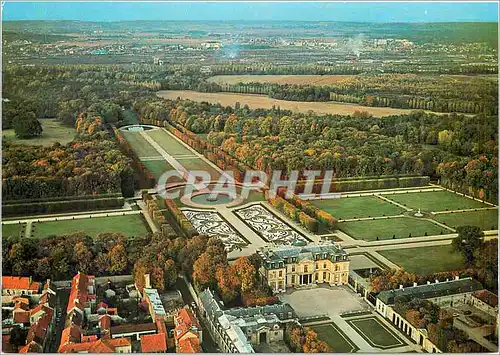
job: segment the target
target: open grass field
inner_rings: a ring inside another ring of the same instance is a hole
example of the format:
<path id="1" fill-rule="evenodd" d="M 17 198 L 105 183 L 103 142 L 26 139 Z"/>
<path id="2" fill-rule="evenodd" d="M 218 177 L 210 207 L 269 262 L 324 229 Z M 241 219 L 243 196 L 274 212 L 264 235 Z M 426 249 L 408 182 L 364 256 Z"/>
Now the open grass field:
<path id="1" fill-rule="evenodd" d="M 154 177 L 158 180 L 161 175 L 167 171 L 171 170 L 175 170 L 169 163 L 164 160 L 151 160 L 147 161 L 142 161 L 143 164 L 150 170 Z M 178 181 L 182 181 L 182 179 L 177 179 Z M 172 180 L 173 182 L 173 177 Z"/>
<path id="2" fill-rule="evenodd" d="M 371 317 L 367 318 L 347 320 L 345 321 L 362 336 L 371 346 L 383 349 L 387 349 L 406 345 L 394 333 L 375 317 Z"/>
<path id="3" fill-rule="evenodd" d="M 162 98 L 174 100 L 178 97 L 199 102 L 203 101 L 215 104 L 219 103 L 224 106 L 234 106 L 236 102 L 240 102 L 242 106 L 246 104 L 252 109 L 262 108 L 269 109 L 274 106 L 278 106 L 283 110 L 289 110 L 297 112 L 306 113 L 312 110 L 318 114 L 332 114 L 351 115 L 356 111 L 365 111 L 376 117 L 405 114 L 409 113 L 411 110 L 377 107 L 371 107 L 349 104 L 345 104 L 330 102 L 312 102 L 288 101 L 269 98 L 265 95 L 251 94 L 223 93 L 205 93 L 185 90 L 187 91 L 158 91 L 157 95 Z"/>
<path id="4" fill-rule="evenodd" d="M 493 210 L 484 210 L 467 212 L 463 212 L 451 213 L 435 215 L 433 218 L 438 221 L 447 225 L 453 228 L 464 225 L 471 225 L 476 226 L 484 230 L 498 230 L 498 209 Z"/>
<path id="5" fill-rule="evenodd" d="M 348 338 L 334 323 L 325 324 L 310 326 L 318 335 L 319 339 L 324 341 L 332 348 L 334 352 L 343 353 L 351 353 L 355 352 L 360 349 L 355 345 L 353 341 Z"/>
<path id="6" fill-rule="evenodd" d="M 148 131 L 144 131 L 161 146 L 168 153 L 174 157 L 181 155 L 194 155 L 194 153 L 176 140 L 176 139 L 162 129 Z"/>
<path id="7" fill-rule="evenodd" d="M 423 211 L 431 212 L 435 211 L 456 210 L 491 207 L 479 201 L 473 200 L 448 191 L 437 191 L 435 192 L 413 192 L 402 194 L 383 195 L 384 197 L 411 208 L 418 210 L 419 208 Z"/>
<path id="8" fill-rule="evenodd" d="M 328 213 L 329 213 L 338 219 L 347 219 L 365 217 L 372 217 L 396 215 L 400 214 L 405 211 L 397 206 L 373 196 L 365 196 L 361 197 L 342 198 L 319 200 L 310 200 L 309 202 Z"/>
<path id="9" fill-rule="evenodd" d="M 284 84 L 301 85 L 328 86 L 327 85 L 335 84 L 344 80 L 354 77 L 356 75 L 218 75 L 209 78 L 207 81 L 221 84 L 229 84 L 231 85 L 241 83 L 250 83 L 254 82 L 261 83 L 268 83 L 284 85 Z"/>
<path id="10" fill-rule="evenodd" d="M 157 151 L 147 140 L 143 138 L 139 132 L 121 131 L 124 137 L 132 147 L 132 148 L 136 153 L 139 158 L 144 157 L 156 157 L 161 155 Z"/>
<path id="11" fill-rule="evenodd" d="M 218 180 L 221 174 L 215 169 L 200 158 L 191 158 L 187 159 L 182 159 L 177 161 L 186 169 L 189 170 L 199 170 L 209 172 L 212 180 Z"/>
<path id="12" fill-rule="evenodd" d="M 73 140 L 75 135 L 75 129 L 61 124 L 57 119 L 53 118 L 51 119 L 41 119 L 39 120 L 42 126 L 43 131 L 41 136 L 30 139 L 20 139 L 16 137 L 14 129 L 6 129 L 2 131 L 2 137 L 4 141 L 14 141 L 19 144 L 34 145 L 50 146 L 57 141 L 63 145 Z"/>
<path id="13" fill-rule="evenodd" d="M 360 239 L 368 241 L 374 241 L 378 238 L 382 240 L 392 239 L 394 234 L 396 239 L 404 238 L 408 238 L 410 233 L 412 237 L 423 236 L 427 233 L 427 235 L 439 235 L 442 231 L 444 235 L 452 232 L 435 224 L 430 221 L 407 217 L 397 217 L 399 218 L 343 222 L 337 224 L 338 228 L 345 233 L 356 239 Z"/>
<path id="14" fill-rule="evenodd" d="M 100 233 L 112 232 L 121 233 L 127 237 L 133 237 L 139 235 L 143 235 L 149 233 L 140 215 L 126 215 L 124 216 L 118 216 L 91 218 L 86 219 L 68 220 L 33 223 L 31 237 L 34 238 L 44 238 L 53 235 L 63 235 L 81 231 L 93 237 Z"/>
<path id="15" fill-rule="evenodd" d="M 379 251 L 377 252 L 380 254 L 401 267 L 408 272 L 423 275 L 439 272 L 458 270 L 466 267 L 463 259 L 463 255 L 455 251 L 451 245 L 440 245 L 434 246 L 399 249 Z"/>
<path id="16" fill-rule="evenodd" d="M 26 225 L 27 224 L 21 223 L 23 224 L 19 224 L 15 223 L 17 224 L 2 224 L 2 237 L 5 238 L 13 236 L 20 236 L 21 232 L 22 231 L 23 231 Z"/>

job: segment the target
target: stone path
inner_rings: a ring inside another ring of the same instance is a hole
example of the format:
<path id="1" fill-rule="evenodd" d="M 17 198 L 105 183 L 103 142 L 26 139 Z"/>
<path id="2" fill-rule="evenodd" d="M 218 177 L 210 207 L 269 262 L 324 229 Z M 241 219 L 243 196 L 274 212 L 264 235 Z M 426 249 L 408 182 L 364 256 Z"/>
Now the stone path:
<path id="1" fill-rule="evenodd" d="M 407 211 L 412 211 L 414 210 L 403 205 L 385 197 L 381 195 L 376 195 L 378 198 L 390 203 L 406 210 Z"/>
<path id="2" fill-rule="evenodd" d="M 361 221 L 373 220 L 386 219 L 391 219 L 396 218 L 405 217 L 405 215 L 395 215 L 393 216 L 389 216 L 371 217 L 367 217 L 348 219 L 339 219 L 338 222 L 342 222 Z"/>
<path id="3" fill-rule="evenodd" d="M 479 211 L 490 210 L 496 210 L 499 208 L 495 206 L 496 207 L 490 207 L 471 209 L 453 210 L 447 211 L 443 211 L 429 212 L 433 215 L 446 214 L 454 213 L 469 212 Z"/>

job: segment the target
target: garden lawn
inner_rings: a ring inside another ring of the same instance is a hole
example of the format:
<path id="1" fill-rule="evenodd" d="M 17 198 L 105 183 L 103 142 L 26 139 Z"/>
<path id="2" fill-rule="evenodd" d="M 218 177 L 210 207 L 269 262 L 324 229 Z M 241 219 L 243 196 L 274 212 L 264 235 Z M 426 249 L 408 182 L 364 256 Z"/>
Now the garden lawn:
<path id="1" fill-rule="evenodd" d="M 187 159 L 182 159 L 177 161 L 183 166 L 183 167 L 189 171 L 193 171 L 196 170 L 201 171 L 205 171 L 209 173 L 211 177 L 211 180 L 213 180 L 217 181 L 221 175 L 217 170 L 200 158 L 191 158 Z"/>
<path id="2" fill-rule="evenodd" d="M 318 335 L 319 339 L 324 341 L 332 348 L 334 352 L 343 353 L 348 353 L 355 352 L 360 349 L 339 329 L 332 323 L 328 323 L 330 324 L 325 324 L 310 326 Z"/>
<path id="3" fill-rule="evenodd" d="M 362 197 L 342 198 L 319 200 L 310 200 L 309 202 L 338 219 L 347 219 L 365 217 L 371 217 L 386 216 L 402 214 L 405 211 L 401 208 L 388 202 L 373 196 Z"/>
<path id="4" fill-rule="evenodd" d="M 408 238 L 410 233 L 412 237 L 420 236 L 424 236 L 426 232 L 428 236 L 435 235 L 439 235 L 442 231 L 444 235 L 452 232 L 435 224 L 430 221 L 407 217 L 399 217 L 397 218 L 371 220 L 344 222 L 337 223 L 338 229 L 356 239 L 360 239 L 368 241 L 375 241 L 378 236 L 380 240 L 392 239 L 394 234 L 396 239 L 403 238 Z"/>
<path id="5" fill-rule="evenodd" d="M 356 319 L 346 321 L 354 329 L 371 345 L 378 348 L 385 349 L 397 347 L 405 345 L 399 338 L 376 318 L 375 317 Z"/>
<path id="6" fill-rule="evenodd" d="M 408 272 L 423 275 L 439 272 L 450 271 L 463 269 L 466 267 L 462 253 L 456 252 L 451 245 L 442 245 L 426 247 L 422 247 L 399 249 L 378 251 L 378 253 L 394 263 L 398 265 Z"/>
<path id="7" fill-rule="evenodd" d="M 439 211 L 468 209 L 490 207 L 488 205 L 448 191 L 439 191 L 435 192 L 413 192 L 401 194 L 396 194 L 384 195 L 384 197 L 411 208 L 415 210 L 422 209 L 420 210 L 430 212 Z"/>
<path id="8" fill-rule="evenodd" d="M 144 138 L 143 138 L 139 132 L 121 131 L 124 137 L 132 147 L 135 152 L 139 158 L 146 157 L 160 157 L 160 155 L 156 149 Z"/>
<path id="9" fill-rule="evenodd" d="M 147 169 L 150 170 L 154 177 L 158 180 L 162 174 L 166 172 L 166 171 L 175 170 L 169 163 L 164 160 L 150 160 L 148 161 L 142 161 L 142 162 Z M 183 181 L 182 178 L 175 178 L 173 177 L 169 179 L 169 182 L 179 181 Z"/>
<path id="10" fill-rule="evenodd" d="M 145 131 L 148 135 L 158 143 L 166 152 L 174 157 L 181 155 L 195 155 L 192 151 L 179 142 L 173 137 L 162 129 L 156 129 L 158 130 Z"/>
<path id="11" fill-rule="evenodd" d="M 471 225 L 476 226 L 484 230 L 498 230 L 498 208 L 493 210 L 484 210 L 467 212 L 463 212 L 451 213 L 435 215 L 433 218 L 438 221 L 447 225 L 453 228 L 460 226 L 467 225 Z"/>
<path id="12" fill-rule="evenodd" d="M 81 231 L 93 237 L 100 233 L 107 233 L 112 232 L 121 233 L 127 237 L 133 237 L 139 235 L 144 235 L 148 233 L 148 230 L 144 224 L 143 220 L 139 214 L 133 215 L 90 218 L 82 219 L 56 221 L 33 223 L 31 236 L 34 238 L 43 238 L 52 235 L 65 235 Z"/>
<path id="13" fill-rule="evenodd" d="M 26 224 L 22 223 L 22 224 L 15 223 L 17 224 L 2 224 L 2 237 L 5 238 L 13 236 L 20 236 L 22 231 L 24 231 Z"/>

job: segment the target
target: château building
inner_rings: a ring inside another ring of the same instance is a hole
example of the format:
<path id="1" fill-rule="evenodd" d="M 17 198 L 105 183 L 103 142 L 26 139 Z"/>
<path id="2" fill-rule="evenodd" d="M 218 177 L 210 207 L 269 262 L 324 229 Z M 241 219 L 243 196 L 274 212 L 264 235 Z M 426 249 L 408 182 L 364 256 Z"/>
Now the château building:
<path id="1" fill-rule="evenodd" d="M 329 242 L 305 244 L 304 242 L 297 242 L 293 245 L 283 246 L 267 246 L 259 250 L 258 253 L 262 260 L 262 265 L 259 271 L 271 288 L 276 292 L 284 292 L 287 287 L 299 287 L 305 285 L 326 283 L 331 286 L 338 285 L 344 285 L 348 283 L 349 265 L 348 253 L 339 246 Z"/>

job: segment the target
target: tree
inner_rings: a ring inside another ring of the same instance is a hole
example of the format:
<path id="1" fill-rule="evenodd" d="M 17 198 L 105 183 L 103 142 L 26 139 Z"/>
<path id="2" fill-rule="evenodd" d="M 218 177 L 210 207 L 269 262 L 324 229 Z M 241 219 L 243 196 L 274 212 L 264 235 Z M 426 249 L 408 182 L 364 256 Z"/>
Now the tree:
<path id="1" fill-rule="evenodd" d="M 144 275 L 148 273 L 148 268 L 145 262 L 141 259 L 134 264 L 133 274 L 134 280 L 134 282 L 139 292 L 142 293 L 145 286 L 145 280 Z"/>
<path id="2" fill-rule="evenodd" d="M 177 276 L 177 271 L 175 263 L 172 259 L 168 259 L 165 263 L 164 267 L 164 271 L 165 287 L 168 288 L 172 288 L 175 284 L 177 280 L 178 274 Z"/>
<path id="3" fill-rule="evenodd" d="M 113 274 L 119 274 L 125 271 L 127 267 L 128 262 L 125 248 L 122 244 L 118 244 L 112 248 L 109 252 L 110 267 L 109 271 Z"/>
<path id="4" fill-rule="evenodd" d="M 254 289 L 256 281 L 256 270 L 247 257 L 239 257 L 231 266 L 231 271 L 234 271 L 235 275 L 239 278 L 241 285 L 241 292 L 246 293 Z"/>
<path id="5" fill-rule="evenodd" d="M 21 328 L 17 326 L 13 327 L 10 333 L 9 343 L 17 347 L 22 346 L 26 344 L 26 340 L 28 333 L 28 328 Z"/>
<path id="6" fill-rule="evenodd" d="M 465 261 L 467 265 L 472 265 L 474 258 L 474 252 L 482 245 L 482 241 L 483 233 L 479 227 L 475 226 L 462 226 L 456 228 L 458 235 L 452 242 L 453 247 L 464 255 Z"/>
<path id="7" fill-rule="evenodd" d="M 22 115 L 18 115 L 14 122 L 14 127 L 15 133 L 17 137 L 23 139 L 27 139 L 35 137 L 41 135 L 43 130 L 40 123 L 33 112 L 26 112 Z"/>
<path id="8" fill-rule="evenodd" d="M 85 273 L 89 273 L 92 267 L 93 256 L 92 253 L 86 245 L 82 242 L 77 242 L 74 247 L 74 259 L 77 265 L 78 271 Z"/>

